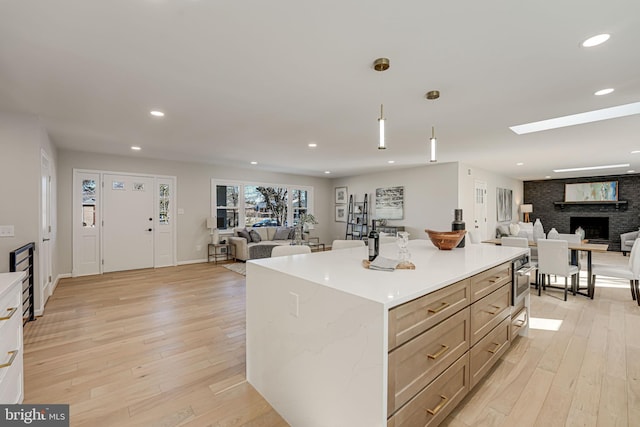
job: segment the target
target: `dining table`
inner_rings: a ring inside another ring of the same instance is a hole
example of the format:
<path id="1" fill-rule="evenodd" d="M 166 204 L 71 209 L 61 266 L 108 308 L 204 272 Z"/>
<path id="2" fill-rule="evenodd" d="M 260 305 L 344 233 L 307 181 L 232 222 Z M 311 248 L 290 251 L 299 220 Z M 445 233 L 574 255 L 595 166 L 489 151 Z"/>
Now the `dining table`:
<path id="1" fill-rule="evenodd" d="M 586 288 L 579 288 L 579 282 L 576 288 L 576 293 L 594 299 L 594 285 L 592 275 L 592 252 L 606 252 L 608 249 L 608 244 L 595 243 L 591 243 L 587 240 L 584 240 L 579 243 L 568 243 L 568 248 L 571 252 L 571 259 L 577 264 L 578 255 L 580 251 L 587 252 L 587 283 L 586 294 L 580 291 Z M 482 241 L 482 243 L 487 243 L 497 245 L 501 245 L 501 239 L 497 238 Z M 528 243 L 530 247 L 537 247 L 537 242 L 529 239 Z"/>

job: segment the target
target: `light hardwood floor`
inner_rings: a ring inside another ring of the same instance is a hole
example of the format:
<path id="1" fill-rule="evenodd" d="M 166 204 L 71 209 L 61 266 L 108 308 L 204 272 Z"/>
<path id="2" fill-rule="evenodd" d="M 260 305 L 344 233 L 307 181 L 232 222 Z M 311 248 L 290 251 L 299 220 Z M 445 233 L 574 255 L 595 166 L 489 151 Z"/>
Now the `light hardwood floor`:
<path id="1" fill-rule="evenodd" d="M 117 273 L 62 280 L 46 307 L 45 316 L 25 326 L 25 403 L 70 403 L 72 426 L 283 426 L 287 425 L 245 380 L 245 347 L 244 276 L 208 263 L 180 267 Z M 532 298 L 532 317 L 536 326 L 527 338 L 519 338 L 492 371 L 488 379 L 474 390 L 444 423 L 452 427 L 483 426 L 634 426 L 640 419 L 640 308 L 632 301 L 627 282 L 601 279 L 593 302 L 582 296 L 569 297 L 567 302 L 558 299 L 560 292 Z M 625 262 L 628 258 L 618 257 L 614 262 Z"/>

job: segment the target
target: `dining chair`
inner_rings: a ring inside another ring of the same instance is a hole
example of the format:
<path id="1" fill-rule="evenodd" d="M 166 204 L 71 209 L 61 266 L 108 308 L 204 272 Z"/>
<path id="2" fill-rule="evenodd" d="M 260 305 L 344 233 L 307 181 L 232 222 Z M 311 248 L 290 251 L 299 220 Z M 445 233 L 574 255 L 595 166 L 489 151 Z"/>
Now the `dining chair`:
<path id="1" fill-rule="evenodd" d="M 541 278 L 541 286 L 538 287 L 538 294 L 541 295 L 541 290 L 546 287 L 557 288 L 557 287 L 545 284 L 545 276 L 552 275 L 562 276 L 565 278 L 564 295 L 564 300 L 567 301 L 568 283 L 568 278 L 572 277 L 572 291 L 575 295 L 575 281 L 579 272 L 579 267 L 569 264 L 567 257 L 568 249 L 568 242 L 564 240 L 546 239 L 537 241 L 538 251 L 538 271 Z"/>
<path id="2" fill-rule="evenodd" d="M 281 246 L 276 246 L 272 249 L 271 256 L 272 258 L 275 257 L 291 255 L 298 254 L 307 254 L 311 253 L 311 248 L 306 245 L 279 245 Z"/>
<path id="3" fill-rule="evenodd" d="M 363 240 L 334 240 L 331 246 L 332 250 L 346 249 L 348 248 L 361 247 L 365 246 L 365 244 Z"/>
<path id="4" fill-rule="evenodd" d="M 602 276 L 626 279 L 630 281 L 630 286 L 632 298 L 637 301 L 637 302 L 640 307 L 640 239 L 637 239 L 633 244 L 627 265 L 592 264 L 592 277 L 593 291 L 595 294 L 595 286 L 596 276 Z"/>

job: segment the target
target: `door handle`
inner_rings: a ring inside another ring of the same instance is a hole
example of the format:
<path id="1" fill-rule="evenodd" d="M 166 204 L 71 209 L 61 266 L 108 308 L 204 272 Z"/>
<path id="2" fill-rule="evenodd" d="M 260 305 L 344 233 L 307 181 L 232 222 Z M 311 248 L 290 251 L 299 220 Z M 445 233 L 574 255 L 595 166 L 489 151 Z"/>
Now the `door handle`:
<path id="1" fill-rule="evenodd" d="M 50 239 L 48 238 L 43 238 L 42 241 L 45 242 L 50 241 Z"/>
<path id="2" fill-rule="evenodd" d="M 152 228 L 150 228 L 148 229 L 146 230 L 150 232 L 152 231 Z"/>

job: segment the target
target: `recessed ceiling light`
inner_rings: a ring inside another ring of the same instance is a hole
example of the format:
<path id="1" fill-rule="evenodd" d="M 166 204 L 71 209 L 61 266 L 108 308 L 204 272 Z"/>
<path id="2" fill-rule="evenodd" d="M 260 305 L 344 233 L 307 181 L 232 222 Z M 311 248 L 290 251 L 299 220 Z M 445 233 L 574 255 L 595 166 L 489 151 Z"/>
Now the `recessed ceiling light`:
<path id="1" fill-rule="evenodd" d="M 636 154 L 640 153 L 640 150 L 635 150 L 630 152 L 632 153 L 630 154 Z"/>
<path id="2" fill-rule="evenodd" d="M 330 174 L 331 172 L 327 170 L 328 171 L 324 171 L 325 174 Z"/>
<path id="3" fill-rule="evenodd" d="M 164 117 L 165 115 L 165 113 L 161 111 L 157 110 L 153 110 L 149 112 L 151 113 L 150 114 L 155 117 Z"/>
<path id="4" fill-rule="evenodd" d="M 635 170 L 628 170 L 627 173 L 635 173 Z"/>
<path id="5" fill-rule="evenodd" d="M 595 92 L 594 95 L 599 96 L 606 95 L 611 93 L 615 91 L 614 90 L 613 88 L 605 88 L 607 89 L 602 89 Z"/>
<path id="6" fill-rule="evenodd" d="M 523 162 L 519 162 L 515 164 L 518 166 L 521 166 L 525 164 Z"/>
<path id="7" fill-rule="evenodd" d="M 604 165 L 600 166 L 594 166 L 574 168 L 562 169 L 556 169 L 552 171 L 554 172 L 571 172 L 576 171 L 597 170 L 602 169 L 621 168 L 628 167 L 631 165 L 627 163 L 627 164 Z"/>
<path id="8" fill-rule="evenodd" d="M 638 114 L 640 114 L 640 102 L 628 104 L 597 110 L 566 116 L 514 126 L 509 128 L 518 135 L 553 129 L 588 123 Z"/>
<path id="9" fill-rule="evenodd" d="M 607 41 L 610 37 L 610 35 L 605 33 L 606 34 L 600 34 L 589 38 L 585 40 L 582 44 L 583 47 L 593 47 L 601 44 Z"/>
<path id="10" fill-rule="evenodd" d="M 393 160 L 387 160 L 389 161 L 386 163 L 392 164 L 396 162 Z"/>
<path id="11" fill-rule="evenodd" d="M 308 146 L 310 148 L 316 148 L 317 146 L 317 144 L 315 143 L 309 143 Z"/>
<path id="12" fill-rule="evenodd" d="M 139 151 L 141 150 L 141 147 L 137 146 L 131 146 L 130 148 L 132 149 L 130 150 Z"/>
<path id="13" fill-rule="evenodd" d="M 256 165 L 259 163 L 256 161 L 251 161 L 250 164 L 252 165 Z"/>
<path id="14" fill-rule="evenodd" d="M 550 176 L 545 176 L 545 179 L 549 179 L 552 177 Z"/>

